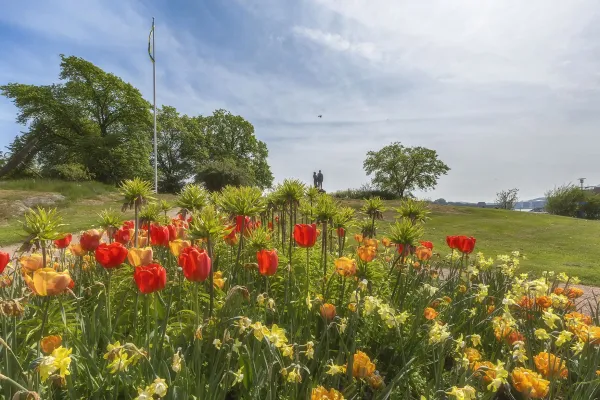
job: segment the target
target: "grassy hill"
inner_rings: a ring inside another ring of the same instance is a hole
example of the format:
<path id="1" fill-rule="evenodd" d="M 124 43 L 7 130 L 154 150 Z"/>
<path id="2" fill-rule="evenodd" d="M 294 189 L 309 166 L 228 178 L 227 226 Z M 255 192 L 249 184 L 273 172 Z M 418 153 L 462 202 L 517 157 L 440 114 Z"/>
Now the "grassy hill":
<path id="1" fill-rule="evenodd" d="M 18 242 L 22 239 L 21 225 L 20 221 L 24 210 L 29 206 L 37 204 L 49 204 L 45 207 L 57 208 L 63 217 L 69 231 L 74 232 L 86 229 L 95 224 L 98 219 L 98 213 L 105 209 L 110 208 L 120 210 L 122 203 L 121 197 L 115 187 L 95 182 L 88 182 L 76 183 L 52 180 L 16 180 L 12 181 L 0 181 L 0 248 Z M 158 197 L 169 201 L 173 200 L 175 196 L 162 194 Z M 123 214 L 128 218 L 133 216 L 133 212 L 128 211 Z"/>
<path id="2" fill-rule="evenodd" d="M 437 251 L 446 254 L 448 250 L 445 241 L 446 235 L 466 235 L 477 237 L 476 251 L 481 251 L 489 257 L 518 250 L 528 258 L 522 262 L 522 269 L 535 271 L 552 270 L 579 276 L 584 283 L 600 285 L 600 221 L 590 221 L 540 214 L 490 209 L 432 205 L 431 219 L 425 226 L 425 239 L 433 242 Z M 121 209 L 121 197 L 114 187 L 93 182 L 75 183 L 46 180 L 38 181 L 24 180 L 20 181 L 0 181 L 0 247 L 16 243 L 21 239 L 21 227 L 19 220 L 26 203 L 31 200 L 40 202 L 49 197 L 61 212 L 70 231 L 75 232 L 88 228 L 96 223 L 98 213 L 106 208 Z M 395 209 L 400 203 L 390 200 L 386 205 L 388 209 L 384 214 L 385 220 L 379 223 L 379 234 L 385 234 L 390 223 L 394 223 Z M 359 209 L 362 201 L 345 201 L 349 205 Z M 158 195 L 171 202 L 175 197 L 171 195 Z M 126 217 L 132 217 L 131 212 L 126 212 Z"/>
<path id="3" fill-rule="evenodd" d="M 425 226 L 425 239 L 433 242 L 436 250 L 444 254 L 449 251 L 444 239 L 448 235 L 463 235 L 472 236 L 477 239 L 476 251 L 481 251 L 487 256 L 494 256 L 518 250 L 528 258 L 522 262 L 522 270 L 539 272 L 546 270 L 563 271 L 570 275 L 581 277 L 582 283 L 600 285 L 600 221 L 590 221 L 543 214 L 491 209 L 432 205 L 430 219 Z M 385 205 L 390 208 L 384 214 L 385 219 L 381 224 L 381 233 L 385 234 L 390 223 L 394 222 L 395 213 L 392 208 L 399 206 L 398 202 L 389 201 Z M 358 201 L 349 201 L 349 205 L 358 209 L 362 203 Z"/>

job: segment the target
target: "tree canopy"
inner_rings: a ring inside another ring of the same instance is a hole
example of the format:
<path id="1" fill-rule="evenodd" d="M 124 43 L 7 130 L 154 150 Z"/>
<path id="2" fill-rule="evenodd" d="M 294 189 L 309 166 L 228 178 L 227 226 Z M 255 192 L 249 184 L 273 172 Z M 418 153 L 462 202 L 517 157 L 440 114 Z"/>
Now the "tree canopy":
<path id="1" fill-rule="evenodd" d="M 150 177 L 152 172 L 149 162 L 151 147 L 149 135 L 151 128 L 150 105 L 136 88 L 117 77 L 78 57 L 61 55 L 60 76 L 61 83 L 41 86 L 15 83 L 0 86 L 1 93 L 13 101 L 19 110 L 16 120 L 30 129 L 15 139 L 10 149 L 15 159 L 11 167 L 27 168 L 33 161 L 45 175 L 61 177 L 61 170 L 78 170 L 99 181 L 115 183 L 132 176 Z"/>
<path id="2" fill-rule="evenodd" d="M 17 136 L 9 148 L 11 157 L 3 157 L 0 166 L 0 177 L 10 174 L 18 176 L 31 172 L 42 176 L 76 180 L 92 179 L 113 184 L 135 177 L 150 179 L 152 175 L 152 116 L 150 103 L 144 99 L 138 89 L 80 57 L 61 55 L 59 83 L 38 86 L 18 83 L 10 83 L 0 87 L 0 93 L 13 101 L 18 110 L 17 121 L 27 127 L 27 131 Z M 267 161 L 268 151 L 265 143 L 255 137 L 253 125 L 241 117 L 220 109 L 207 116 L 189 116 L 179 114 L 175 108 L 163 105 L 157 112 L 159 187 L 161 191 L 177 192 L 187 182 L 193 180 L 203 183 L 211 190 L 217 190 L 228 184 L 248 184 L 265 188 L 271 186 L 273 178 Z"/>
<path id="3" fill-rule="evenodd" d="M 435 187 L 440 176 L 448 174 L 449 167 L 438 158 L 436 151 L 422 147 L 406 147 L 397 141 L 377 151 L 369 151 L 363 165 L 367 175 L 372 176 L 372 184 L 381 190 L 391 191 L 400 197 L 404 197 L 411 191 L 416 189 L 427 190 Z"/>

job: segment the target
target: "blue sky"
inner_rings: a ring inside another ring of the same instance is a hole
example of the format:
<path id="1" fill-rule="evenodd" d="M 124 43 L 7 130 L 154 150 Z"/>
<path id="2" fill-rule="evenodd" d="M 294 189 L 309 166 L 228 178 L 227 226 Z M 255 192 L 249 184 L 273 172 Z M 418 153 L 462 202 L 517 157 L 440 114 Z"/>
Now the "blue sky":
<path id="1" fill-rule="evenodd" d="M 426 1 L 388 0 L 205 0 L 199 1 L 27 0 L 3 4 L 0 20 L 0 81 L 45 84 L 57 81 L 59 53 L 81 56 L 134 84 L 151 101 L 152 92 L 152 67 L 147 55 L 147 39 L 152 17 L 156 17 L 157 81 L 157 103 L 170 105 L 187 114 L 208 114 L 220 107 L 247 118 L 270 149 L 269 160 L 277 181 L 290 176 L 310 181 L 313 169 L 323 169 L 326 190 L 357 187 L 368 180 L 361 166 L 366 153 L 393 141 L 434 148 L 451 169 L 435 190 L 420 195 L 434 199 L 440 197 L 454 200 L 491 201 L 499 190 L 517 187 L 525 199 L 539 196 L 552 187 L 586 176 L 589 184 L 600 184 L 599 152 L 600 102 L 600 4 L 595 0 Z M 15 108 L 4 98 L 0 98 L 0 146 L 6 146 L 23 127 L 15 124 Z"/>

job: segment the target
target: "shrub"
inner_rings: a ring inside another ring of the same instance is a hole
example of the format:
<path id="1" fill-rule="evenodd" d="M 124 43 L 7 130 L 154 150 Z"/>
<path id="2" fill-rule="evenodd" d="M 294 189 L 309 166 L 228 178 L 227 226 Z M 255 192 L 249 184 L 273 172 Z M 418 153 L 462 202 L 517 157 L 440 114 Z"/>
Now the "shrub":
<path id="1" fill-rule="evenodd" d="M 339 191 L 332 193 L 332 197 L 333 196 L 340 199 L 353 199 L 357 200 L 370 199 L 375 197 L 379 197 L 383 200 L 393 200 L 398 199 L 397 195 L 389 191 L 377 189 L 367 184 L 362 186 L 358 189 L 350 189 Z"/>
<path id="2" fill-rule="evenodd" d="M 76 163 L 70 163 L 68 164 L 60 164 L 52 167 L 49 173 L 49 177 L 63 180 L 68 181 L 87 181 L 92 179 L 92 176 L 89 171 L 84 165 Z"/>
<path id="3" fill-rule="evenodd" d="M 576 217 L 579 207 L 579 203 L 584 200 L 584 192 L 579 188 L 573 185 L 563 185 L 551 190 L 546 193 L 547 203 L 545 208 L 548 213 L 563 216 Z"/>

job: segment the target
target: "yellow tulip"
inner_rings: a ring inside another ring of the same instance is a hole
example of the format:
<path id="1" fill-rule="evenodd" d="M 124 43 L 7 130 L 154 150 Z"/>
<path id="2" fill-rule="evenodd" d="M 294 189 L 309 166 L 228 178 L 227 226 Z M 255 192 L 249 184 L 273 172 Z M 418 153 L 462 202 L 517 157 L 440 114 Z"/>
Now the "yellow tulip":
<path id="1" fill-rule="evenodd" d="M 153 259 L 153 251 L 151 247 L 147 247 L 143 248 L 130 248 L 127 255 L 127 259 L 130 264 L 135 267 L 140 266 L 144 266 L 152 263 Z"/>
<path id="2" fill-rule="evenodd" d="M 85 256 L 87 252 L 87 251 L 82 248 L 81 244 L 71 244 L 69 247 L 71 253 L 75 256 Z"/>
<path id="3" fill-rule="evenodd" d="M 63 293 L 73 282 L 68 271 L 58 272 L 51 268 L 41 268 L 33 272 L 33 280 L 28 274 L 24 274 L 24 278 L 27 285 L 31 288 L 33 292 L 40 296 L 50 296 Z"/>
<path id="4" fill-rule="evenodd" d="M 22 268 L 25 273 L 29 272 L 33 272 L 43 267 L 43 256 L 40 254 L 31 254 L 33 255 L 24 256 L 20 257 L 19 262 Z"/>
<path id="5" fill-rule="evenodd" d="M 187 240 L 177 239 L 175 240 L 170 242 L 169 245 L 171 252 L 175 257 L 179 257 L 180 253 L 186 248 L 191 246 L 191 242 Z"/>

